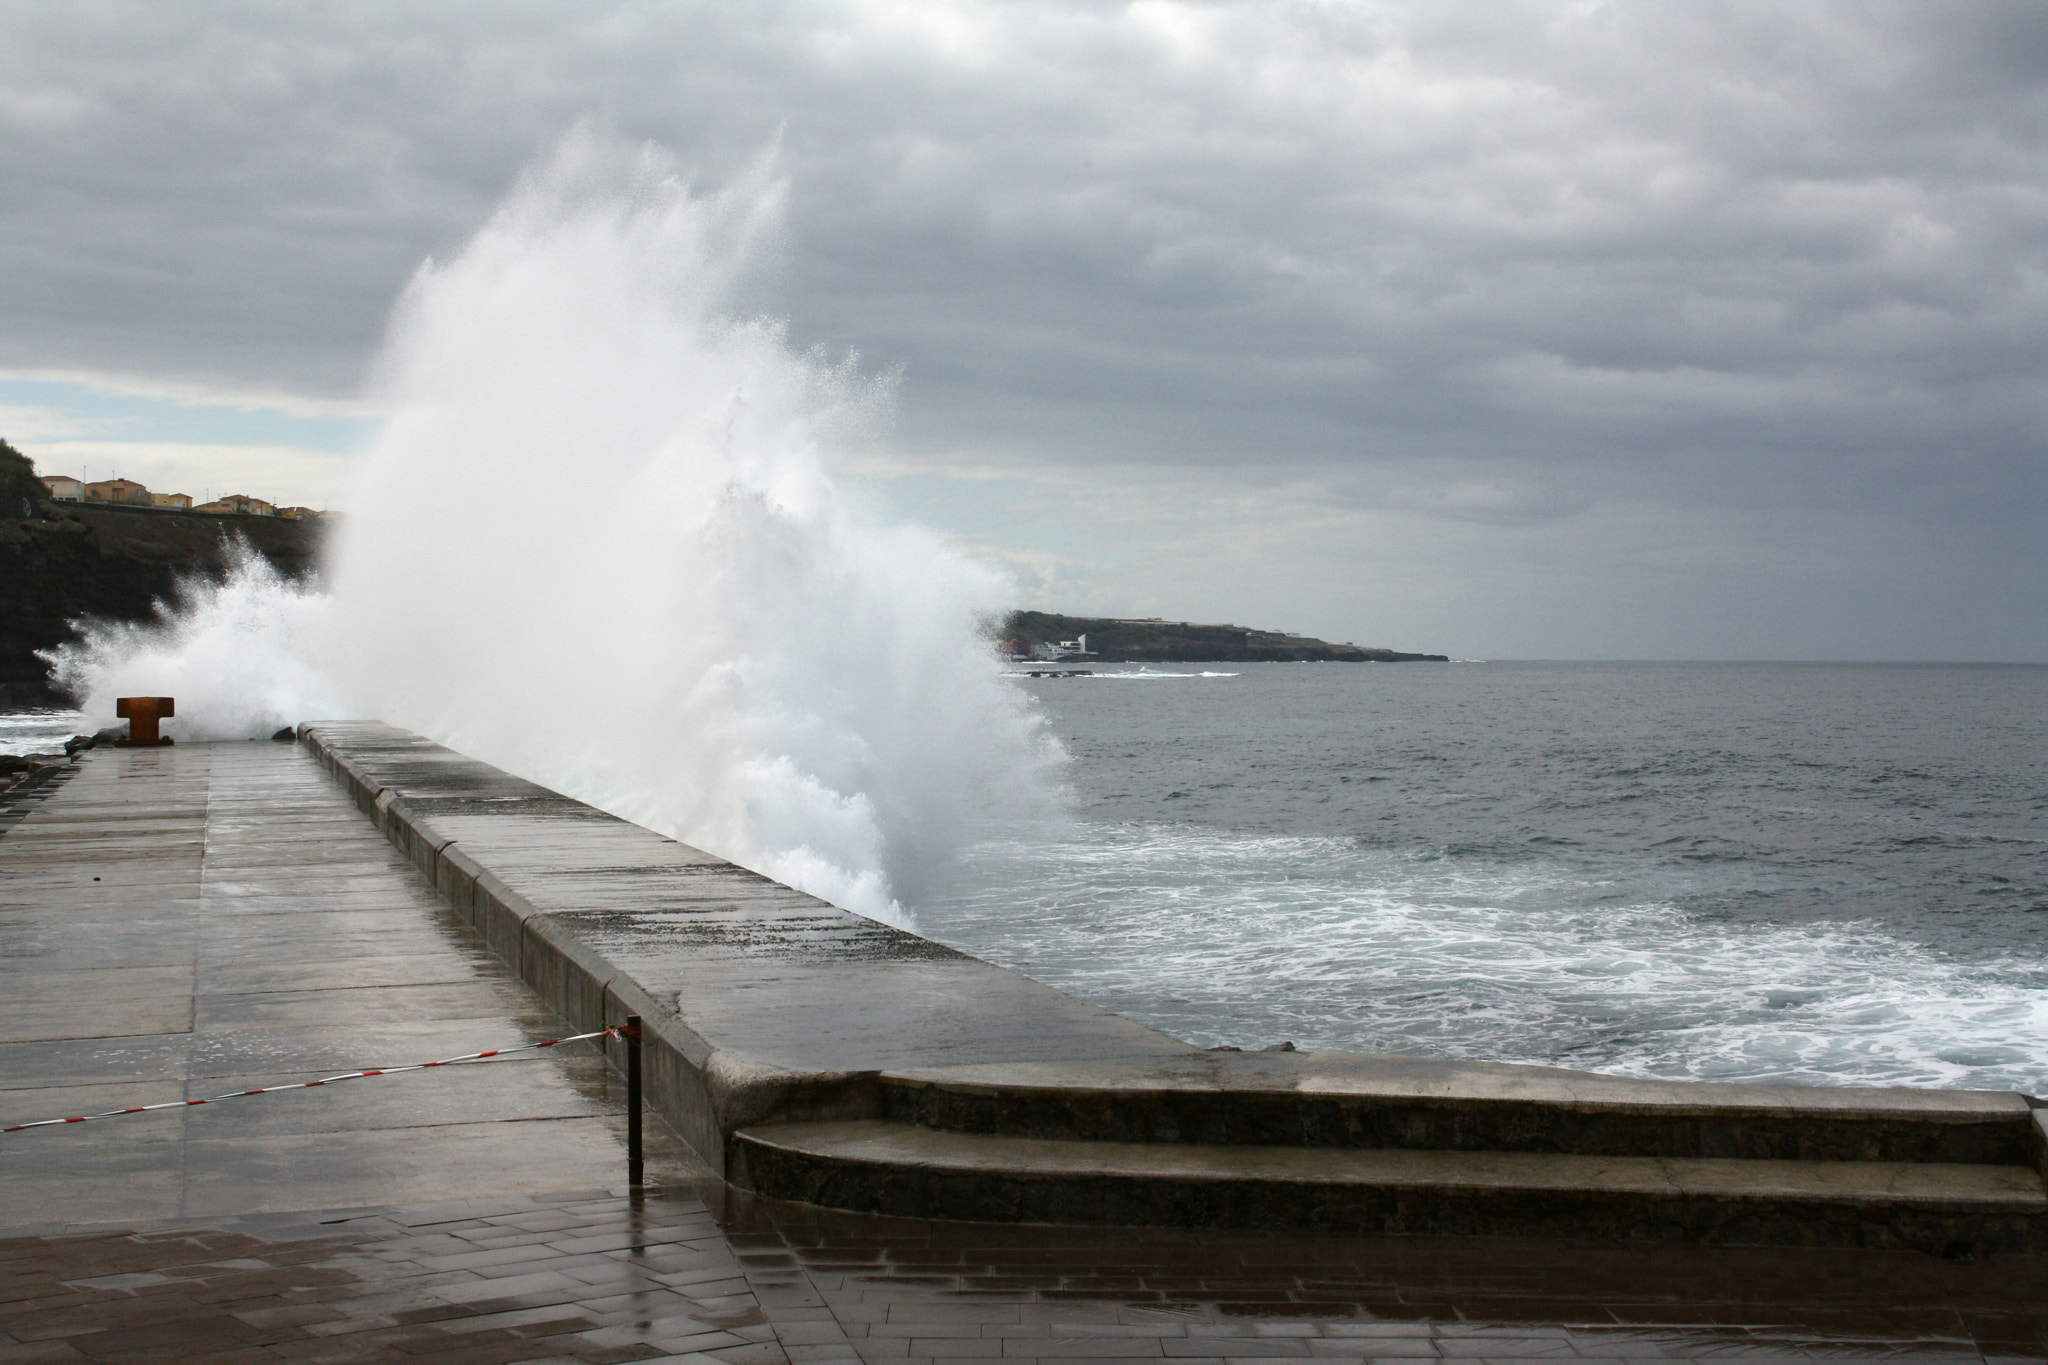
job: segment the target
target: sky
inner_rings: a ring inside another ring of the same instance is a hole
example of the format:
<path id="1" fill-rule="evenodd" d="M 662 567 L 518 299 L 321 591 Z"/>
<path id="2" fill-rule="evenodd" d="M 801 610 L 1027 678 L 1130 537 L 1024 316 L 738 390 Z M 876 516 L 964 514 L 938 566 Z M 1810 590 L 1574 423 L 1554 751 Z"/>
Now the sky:
<path id="1" fill-rule="evenodd" d="M 2035 0 L 1802 0 L 1000 3 L 983 0 L 353 0 L 348 4 L 0 0 L 0 434 L 52 471 L 345 508 L 351 461 L 377 422 L 363 384 L 395 298 L 424 259 L 459 249 L 530 161 L 584 119 L 664 145 L 715 187 L 771 146 L 790 188 L 783 242 L 746 306 L 787 320 L 792 338 L 898 379 L 892 430 L 839 458 L 840 474 L 886 516 L 936 527 L 1013 573 L 1019 606 L 1227 622 L 1468 658 L 1746 658 L 2048 661 L 2048 7 Z"/>

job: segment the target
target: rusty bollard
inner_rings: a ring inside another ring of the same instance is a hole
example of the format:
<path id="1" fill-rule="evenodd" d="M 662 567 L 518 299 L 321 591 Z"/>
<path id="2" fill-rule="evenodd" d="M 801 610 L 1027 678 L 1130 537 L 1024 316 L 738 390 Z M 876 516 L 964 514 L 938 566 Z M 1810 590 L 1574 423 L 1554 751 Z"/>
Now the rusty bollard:
<path id="1" fill-rule="evenodd" d="M 175 715 L 175 701 L 169 697 L 127 697 L 117 699 L 116 716 L 130 721 L 130 734 L 113 742 L 117 745 L 130 746 L 153 746 L 174 744 L 173 739 L 159 735 L 159 722 Z"/>

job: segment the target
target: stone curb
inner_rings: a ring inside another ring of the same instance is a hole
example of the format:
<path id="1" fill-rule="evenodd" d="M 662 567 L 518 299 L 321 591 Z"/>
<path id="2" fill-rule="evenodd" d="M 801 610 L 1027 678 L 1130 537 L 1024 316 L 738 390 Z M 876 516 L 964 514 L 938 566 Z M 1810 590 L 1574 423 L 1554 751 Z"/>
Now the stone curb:
<path id="1" fill-rule="evenodd" d="M 717 1172 L 725 1173 L 726 1135 L 747 1125 L 785 1117 L 871 1117 L 881 1109 L 870 1077 L 790 1073 L 733 1058 L 691 1030 L 632 979 L 474 859 L 406 799 L 375 783 L 309 725 L 300 727 L 301 739 L 372 821 L 444 897 L 459 916 L 557 1012 L 583 1030 L 618 1025 L 636 1014 L 643 1020 L 643 1081 L 647 1103 Z"/>

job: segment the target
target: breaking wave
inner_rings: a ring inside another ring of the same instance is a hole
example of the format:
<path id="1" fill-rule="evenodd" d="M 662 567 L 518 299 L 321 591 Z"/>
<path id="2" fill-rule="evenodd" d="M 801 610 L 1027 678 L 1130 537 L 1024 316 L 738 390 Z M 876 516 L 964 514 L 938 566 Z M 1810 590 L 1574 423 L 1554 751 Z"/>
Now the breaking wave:
<path id="1" fill-rule="evenodd" d="M 386 419 L 332 540 L 327 593 L 282 582 L 255 556 L 241 555 L 224 585 L 188 584 L 154 626 L 97 628 L 55 660 L 58 677 L 103 722 L 121 692 L 177 696 L 177 735 L 235 738 L 307 718 L 380 717 L 861 912 L 890 919 L 961 843 L 1052 805 L 1047 773 L 1060 757 L 1027 698 L 1002 678 L 986 624 L 1012 596 L 1002 577 L 922 529 L 887 526 L 849 501 L 826 469 L 835 443 L 856 439 L 888 406 L 887 384 L 863 378 L 854 362 L 795 352 L 780 324 L 741 307 L 742 286 L 777 234 L 785 188 L 767 155 L 726 188 L 701 191 L 664 152 L 581 129 L 527 175 L 491 220 L 452 260 L 424 265 L 400 302 L 376 375 Z"/>

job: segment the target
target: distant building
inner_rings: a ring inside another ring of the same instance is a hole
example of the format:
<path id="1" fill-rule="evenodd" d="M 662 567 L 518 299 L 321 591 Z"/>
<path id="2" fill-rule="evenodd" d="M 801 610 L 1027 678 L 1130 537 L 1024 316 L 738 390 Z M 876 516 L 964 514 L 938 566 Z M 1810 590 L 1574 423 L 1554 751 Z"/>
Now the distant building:
<path id="1" fill-rule="evenodd" d="M 123 505 L 138 505 L 147 507 L 153 505 L 148 489 L 135 481 L 118 478 L 112 480 L 98 481 L 84 485 L 83 501 Z"/>
<path id="2" fill-rule="evenodd" d="M 276 508 L 274 513 L 277 517 L 298 520 L 320 519 L 323 514 L 317 510 L 301 506 Z"/>
<path id="3" fill-rule="evenodd" d="M 85 486 L 81 480 L 69 476 L 55 475 L 43 475 L 41 479 L 53 499 L 59 501 L 83 501 Z"/>
<path id="4" fill-rule="evenodd" d="M 277 514 L 276 508 L 266 501 L 245 495 L 229 495 L 214 501 L 200 505 L 192 510 L 203 513 L 272 516 Z"/>
<path id="5" fill-rule="evenodd" d="M 188 510 L 192 508 L 191 496 L 177 493 L 151 493 L 151 504 L 159 509 Z"/>
<path id="6" fill-rule="evenodd" d="M 1087 636 L 1084 632 L 1076 640 L 1037 644 L 1032 647 L 1031 656 L 1035 661 L 1055 661 L 1072 658 L 1090 656 L 1092 652 L 1087 649 Z"/>

